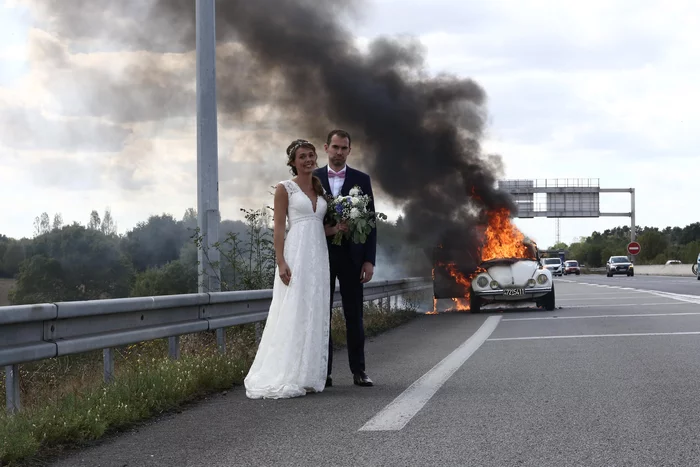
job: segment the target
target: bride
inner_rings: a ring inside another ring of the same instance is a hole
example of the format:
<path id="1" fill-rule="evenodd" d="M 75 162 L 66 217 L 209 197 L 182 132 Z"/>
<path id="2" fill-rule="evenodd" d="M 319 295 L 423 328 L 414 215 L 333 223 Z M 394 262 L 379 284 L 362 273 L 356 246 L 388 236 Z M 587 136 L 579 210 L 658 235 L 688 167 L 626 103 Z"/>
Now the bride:
<path id="1" fill-rule="evenodd" d="M 321 181 L 312 174 L 317 165 L 316 149 L 309 141 L 299 139 L 292 142 L 287 149 L 287 163 L 295 177 L 277 184 L 274 197 L 274 243 L 277 264 L 271 305 L 256 357 L 244 382 L 247 396 L 252 399 L 269 398 L 273 399 L 303 396 L 308 392 L 322 392 L 326 383 L 330 324 L 330 279 L 329 260 L 326 237 L 345 229 L 345 225 L 324 226 L 323 221 L 327 206 Z M 285 222 L 288 217 L 289 231 L 285 240 Z"/>

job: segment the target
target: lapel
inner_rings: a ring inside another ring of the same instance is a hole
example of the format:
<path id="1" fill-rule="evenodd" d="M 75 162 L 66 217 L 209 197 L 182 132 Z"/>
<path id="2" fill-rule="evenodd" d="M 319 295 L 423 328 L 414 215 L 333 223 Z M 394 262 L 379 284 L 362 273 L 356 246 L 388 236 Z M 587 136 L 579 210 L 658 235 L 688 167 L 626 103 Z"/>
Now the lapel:
<path id="1" fill-rule="evenodd" d="M 322 185 L 326 191 L 331 197 L 332 195 L 332 191 L 330 188 L 328 173 L 328 165 L 327 165 L 323 167 L 317 172 L 317 174 L 322 183 Z"/>
<path id="2" fill-rule="evenodd" d="M 343 185 L 342 186 L 340 192 L 340 194 L 347 196 L 351 187 L 352 187 L 352 180 L 351 182 L 352 174 L 352 170 L 346 163 L 346 172 Z M 326 172 L 326 177 L 327 175 L 327 170 Z"/>

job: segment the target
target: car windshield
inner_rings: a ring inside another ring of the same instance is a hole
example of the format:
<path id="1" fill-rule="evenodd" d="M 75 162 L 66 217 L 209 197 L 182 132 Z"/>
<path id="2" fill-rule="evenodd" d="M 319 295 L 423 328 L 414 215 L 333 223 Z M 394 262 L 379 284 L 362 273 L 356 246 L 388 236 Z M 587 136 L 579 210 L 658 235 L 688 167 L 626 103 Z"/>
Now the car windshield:
<path id="1" fill-rule="evenodd" d="M 577 261 L 567 261 L 566 264 L 567 266 L 574 267 L 578 266 L 578 265 Z"/>
<path id="2" fill-rule="evenodd" d="M 612 263 L 625 263 L 629 262 L 628 258 L 626 257 L 613 257 L 611 260 Z"/>
<path id="3" fill-rule="evenodd" d="M 560 264 L 560 259 L 556 258 L 548 258 L 544 260 L 545 265 L 546 264 Z"/>

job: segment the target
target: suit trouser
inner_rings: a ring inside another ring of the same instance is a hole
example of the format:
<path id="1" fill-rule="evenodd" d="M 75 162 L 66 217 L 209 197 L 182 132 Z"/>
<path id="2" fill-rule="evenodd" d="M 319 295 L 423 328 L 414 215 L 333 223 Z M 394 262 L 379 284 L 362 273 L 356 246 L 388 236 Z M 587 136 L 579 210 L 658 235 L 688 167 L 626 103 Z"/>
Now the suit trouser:
<path id="1" fill-rule="evenodd" d="M 363 285 L 360 280 L 361 269 L 362 265 L 353 261 L 349 248 L 343 246 L 329 245 L 331 293 L 330 313 L 332 312 L 336 278 L 338 279 L 346 326 L 347 348 L 350 369 L 352 373 L 365 372 L 364 344 L 365 340 L 363 318 Z M 328 375 L 332 372 L 333 348 L 332 335 L 329 336 Z"/>

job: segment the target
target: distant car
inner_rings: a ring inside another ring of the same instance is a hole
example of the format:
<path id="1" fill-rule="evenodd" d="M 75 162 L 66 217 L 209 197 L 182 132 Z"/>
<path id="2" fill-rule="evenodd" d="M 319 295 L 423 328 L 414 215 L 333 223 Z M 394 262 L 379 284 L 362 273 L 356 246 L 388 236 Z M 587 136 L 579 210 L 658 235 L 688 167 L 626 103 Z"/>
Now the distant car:
<path id="1" fill-rule="evenodd" d="M 563 273 L 565 275 L 571 274 L 580 275 L 581 271 L 580 272 L 580 267 L 578 261 L 574 260 L 568 260 L 564 262 Z"/>
<path id="2" fill-rule="evenodd" d="M 472 280 L 470 287 L 470 310 L 475 313 L 480 311 L 481 306 L 496 303 L 535 302 L 538 307 L 542 307 L 549 312 L 555 309 L 555 294 L 552 273 L 549 269 L 543 269 L 538 256 L 537 259 L 505 258 L 494 259 L 482 263 L 480 267 L 486 270 L 478 275 Z"/>
<path id="3" fill-rule="evenodd" d="M 700 253 L 699 253 L 695 264 L 692 266 L 692 270 L 695 275 L 697 276 L 697 280 L 700 280 Z"/>
<path id="4" fill-rule="evenodd" d="M 608 260 L 606 264 L 606 271 L 607 277 L 611 277 L 617 274 L 624 274 L 628 276 L 634 276 L 634 266 L 627 256 L 611 256 Z"/>
<path id="5" fill-rule="evenodd" d="M 562 262 L 560 258 L 556 257 L 557 258 L 544 258 L 543 261 L 544 266 L 547 270 L 551 271 L 553 275 L 558 276 L 563 276 L 563 266 Z"/>

